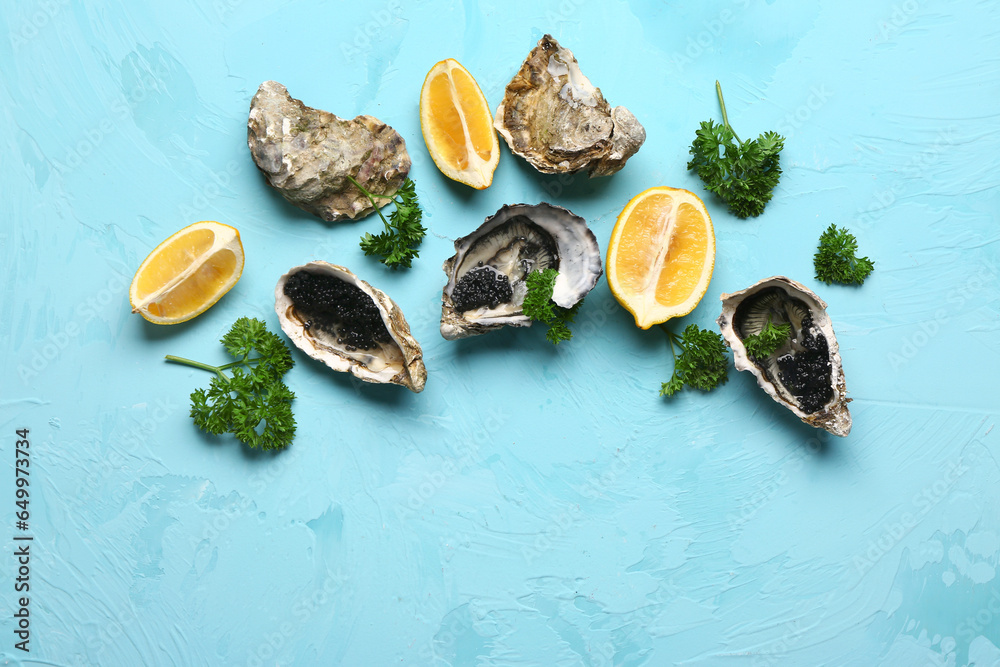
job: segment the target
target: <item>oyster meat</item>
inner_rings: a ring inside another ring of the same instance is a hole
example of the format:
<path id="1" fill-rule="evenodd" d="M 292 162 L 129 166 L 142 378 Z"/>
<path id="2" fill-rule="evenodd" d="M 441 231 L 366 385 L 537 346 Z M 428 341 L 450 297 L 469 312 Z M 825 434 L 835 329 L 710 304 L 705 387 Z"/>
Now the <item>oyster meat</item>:
<path id="1" fill-rule="evenodd" d="M 621 169 L 645 141 L 645 130 L 631 112 L 620 106 L 612 109 L 601 93 L 581 71 L 578 63 L 571 51 L 561 46 L 547 33 L 531 52 L 505 90 L 505 95 L 494 117 L 495 128 L 506 141 L 512 152 L 524 158 L 539 171 L 545 173 L 566 173 L 589 169 L 590 176 L 610 175 Z"/>
<path id="2" fill-rule="evenodd" d="M 338 371 L 347 372 L 366 382 L 400 384 L 418 393 L 423 389 L 427 377 L 421 348 L 410 332 L 408 324 L 398 306 L 383 292 L 373 287 L 346 268 L 321 261 L 316 261 L 290 269 L 278 282 L 275 291 L 275 307 L 282 329 L 295 345 L 311 357 Z"/>
<path id="3" fill-rule="evenodd" d="M 371 201 L 346 178 L 350 175 L 374 195 L 392 196 L 407 178 L 411 163 L 403 139 L 396 131 L 372 116 L 360 115 L 352 120 L 342 119 L 331 113 L 309 107 L 290 96 L 284 85 L 274 81 L 264 81 L 252 99 L 248 123 L 248 145 L 254 161 L 269 183 L 289 202 L 328 221 L 364 216 L 374 210 Z"/>
<path id="4" fill-rule="evenodd" d="M 805 423 L 839 436 L 847 436 L 852 425 L 841 358 L 833 327 L 826 311 L 827 304 L 805 286 L 784 276 L 774 276 L 760 281 L 744 290 L 730 294 L 722 294 L 723 309 L 718 321 L 723 336 L 733 350 L 736 370 L 749 370 L 755 376 L 760 387 L 777 402 L 790 410 Z M 769 318 L 774 326 L 791 324 L 791 334 L 787 342 L 766 358 L 756 358 L 748 354 L 742 339 L 758 333 L 766 326 Z"/>
<path id="5" fill-rule="evenodd" d="M 441 335 L 450 340 L 481 334 L 503 326 L 530 326 L 531 320 L 520 310 L 527 290 L 525 279 L 530 272 L 554 268 L 559 272 L 554 285 L 552 300 L 562 308 L 570 308 L 583 299 L 596 284 L 603 271 L 600 252 L 595 236 L 582 218 L 561 207 L 541 203 L 536 205 L 518 204 L 504 206 L 471 234 L 455 241 L 456 254 L 444 263 L 443 268 L 448 278 L 442 297 Z"/>

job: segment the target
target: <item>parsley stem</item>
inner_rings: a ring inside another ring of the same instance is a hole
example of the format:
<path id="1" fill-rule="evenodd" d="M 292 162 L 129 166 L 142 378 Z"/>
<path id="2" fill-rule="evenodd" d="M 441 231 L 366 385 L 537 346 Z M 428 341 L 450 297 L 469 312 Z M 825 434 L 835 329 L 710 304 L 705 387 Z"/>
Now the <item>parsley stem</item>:
<path id="1" fill-rule="evenodd" d="M 212 372 L 217 372 L 221 368 L 184 358 L 173 355 L 165 355 L 166 360 L 203 369 L 204 370 Z"/>
<path id="2" fill-rule="evenodd" d="M 222 379 L 229 379 L 222 372 L 223 369 L 231 366 L 234 364 L 231 364 L 221 367 L 214 366 L 191 360 L 173 355 L 166 355 L 165 360 L 202 369 L 208 371 L 217 373 Z"/>
<path id="3" fill-rule="evenodd" d="M 264 357 L 258 357 L 250 359 L 244 359 L 232 362 L 219 366 L 215 366 L 172 355 L 165 355 L 166 360 L 181 364 L 187 365 L 208 371 L 217 373 L 221 378 L 229 380 L 223 371 L 242 365 L 250 366 L 250 364 L 260 361 Z"/>
<path id="4" fill-rule="evenodd" d="M 667 336 L 668 343 L 670 347 L 671 352 L 674 359 L 676 362 L 676 354 L 674 346 L 676 335 L 667 327 L 666 323 L 660 323 L 659 326 L 666 332 Z M 681 341 L 677 340 L 678 346 L 680 346 L 680 342 Z"/>
<path id="5" fill-rule="evenodd" d="M 219 370 L 225 370 L 241 365 L 246 365 L 249 367 L 251 363 L 261 361 L 264 357 L 258 357 L 250 359 L 245 358 L 245 359 L 229 363 L 218 367 Z"/>
<path id="6" fill-rule="evenodd" d="M 388 221 L 382 212 L 380 207 L 376 202 L 372 194 L 353 178 L 348 174 L 346 177 L 369 199 L 374 209 L 378 214 L 382 220 L 387 231 L 391 231 L 391 227 Z M 395 203 L 395 199 L 391 197 L 382 196 Z"/>
<path id="7" fill-rule="evenodd" d="M 720 82 L 717 79 L 716 84 L 717 92 L 722 112 L 723 119 L 725 126 L 729 128 L 738 143 L 743 143 L 736 134 L 729 122 Z"/>

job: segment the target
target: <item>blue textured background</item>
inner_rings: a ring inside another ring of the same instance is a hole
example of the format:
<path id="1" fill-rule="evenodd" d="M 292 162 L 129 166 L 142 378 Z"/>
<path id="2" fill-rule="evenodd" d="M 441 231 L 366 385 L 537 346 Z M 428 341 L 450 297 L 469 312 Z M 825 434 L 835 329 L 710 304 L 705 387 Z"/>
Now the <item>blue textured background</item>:
<path id="1" fill-rule="evenodd" d="M 13 650 L 12 618 L 5 611 L 0 641 L 6 664 L 87 665 L 977 665 L 1000 665 L 1000 435 L 994 429 L 1000 403 L 1000 227 L 1000 5 L 994 1 L 852 0 L 848 2 L 655 2 L 611 0 L 326 3 L 224 0 L 93 6 L 59 0 L 3 0 L 0 15 L 0 195 L 6 220 L 2 233 L 2 510 L 6 535 L 14 533 L 13 430 L 31 428 L 32 653 Z M 709 197 L 719 245 L 714 279 L 702 304 L 682 322 L 714 327 L 719 295 L 777 273 L 800 280 L 826 298 L 840 340 L 855 426 L 848 439 L 826 438 L 779 408 L 742 372 L 710 395 L 688 390 L 667 402 L 656 394 L 672 368 L 663 332 L 638 330 L 601 281 L 580 312 L 575 340 L 553 349 L 536 328 L 447 343 L 438 334 L 441 265 L 452 243 L 505 203 L 551 201 L 588 218 L 604 250 L 616 216 L 632 195 L 657 184 L 703 191 L 684 165 L 697 122 L 719 116 L 713 83 L 722 79 L 732 123 L 743 137 L 773 128 L 787 136 L 781 185 L 763 217 L 740 222 Z M 424 394 L 352 382 L 299 354 L 287 381 L 297 394 L 298 440 L 273 457 L 200 433 L 187 417 L 187 395 L 209 375 L 162 362 L 165 353 L 222 361 L 218 339 L 239 315 L 261 316 L 277 331 L 271 291 L 281 273 L 313 258 L 347 265 L 399 302 L 424 349 L 429 378 Z M 476 76 L 494 109 L 508 80 L 544 31 L 572 50 L 611 103 L 628 106 L 646 127 L 649 139 L 621 173 L 606 179 L 544 177 L 504 149 L 492 188 L 478 193 L 445 180 L 429 160 L 419 130 L 417 100 L 424 75 L 435 61 L 454 56 Z M 288 205 L 263 183 L 244 143 L 249 100 L 262 80 L 274 78 L 305 103 L 347 117 L 367 112 L 394 126 L 407 140 L 430 234 L 412 271 L 392 273 L 362 255 L 356 241 L 376 220 L 329 225 Z M 139 261 L 168 234 L 202 218 L 238 226 L 248 259 L 242 280 L 217 306 L 188 324 L 160 329 L 129 313 L 126 288 Z M 816 284 L 810 260 L 820 233 L 830 223 L 847 224 L 878 268 L 861 289 Z M 12 542 L 5 537 L 0 582 L 3 610 L 14 605 Z"/>

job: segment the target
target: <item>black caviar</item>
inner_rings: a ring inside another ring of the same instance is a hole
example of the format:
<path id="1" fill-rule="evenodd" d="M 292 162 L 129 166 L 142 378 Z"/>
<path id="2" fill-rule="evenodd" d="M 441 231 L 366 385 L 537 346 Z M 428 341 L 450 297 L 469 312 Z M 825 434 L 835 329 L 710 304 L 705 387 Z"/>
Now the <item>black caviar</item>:
<path id="1" fill-rule="evenodd" d="M 777 361 L 781 382 L 796 398 L 802 411 L 807 414 L 815 412 L 828 403 L 833 397 L 833 388 L 831 384 L 832 369 L 829 357 L 829 350 L 826 338 L 817 330 L 818 335 L 814 335 L 811 315 L 802 320 L 801 333 L 798 342 L 805 350 L 779 357 Z"/>
<path id="2" fill-rule="evenodd" d="M 377 347 L 379 343 L 388 343 L 391 339 L 380 312 L 372 298 L 358 287 L 331 275 L 316 274 L 305 271 L 299 271 L 288 278 L 284 287 L 285 295 L 290 298 L 299 314 L 305 321 L 306 330 L 317 328 L 337 336 L 337 341 L 349 350 L 361 349 L 368 350 Z"/>
<path id="3" fill-rule="evenodd" d="M 494 308 L 501 303 L 509 302 L 514 297 L 508 276 L 493 269 L 484 266 L 475 268 L 467 272 L 457 283 L 453 289 L 451 297 L 456 311 L 463 312 L 473 309 L 488 306 Z"/>
<path id="4" fill-rule="evenodd" d="M 747 335 L 744 325 L 749 319 L 756 319 L 759 329 L 763 324 L 765 314 L 774 323 L 792 322 L 792 352 L 776 357 L 778 379 L 774 378 L 766 360 L 753 358 L 754 362 L 771 382 L 779 381 L 794 397 L 799 409 L 806 414 L 812 414 L 827 405 L 833 398 L 832 373 L 828 342 L 821 330 L 813 324 L 814 320 L 807 304 L 777 287 L 768 287 L 745 299 L 737 308 L 733 323 L 740 323 L 738 332 L 741 338 Z M 795 329 L 796 320 L 801 324 Z"/>

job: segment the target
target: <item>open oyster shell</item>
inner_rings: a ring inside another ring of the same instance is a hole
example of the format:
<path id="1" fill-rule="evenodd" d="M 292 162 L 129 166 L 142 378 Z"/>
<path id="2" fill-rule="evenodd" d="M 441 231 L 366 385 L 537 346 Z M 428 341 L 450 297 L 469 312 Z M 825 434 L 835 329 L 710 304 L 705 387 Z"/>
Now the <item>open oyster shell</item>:
<path id="1" fill-rule="evenodd" d="M 541 203 L 536 205 L 518 204 L 504 206 L 472 233 L 455 241 L 456 254 L 444 263 L 443 269 L 449 278 L 442 295 L 441 335 L 450 340 L 484 333 L 503 326 L 530 326 L 532 321 L 520 311 L 527 289 L 525 279 L 530 272 L 554 268 L 559 271 L 554 286 L 552 300 L 561 307 L 570 308 L 582 299 L 595 285 L 603 272 L 600 251 L 595 237 L 584 219 L 561 207 Z"/>
<path id="2" fill-rule="evenodd" d="M 407 178 L 411 163 L 403 138 L 394 130 L 374 117 L 361 114 L 352 120 L 342 119 L 331 113 L 309 107 L 290 96 L 284 85 L 274 81 L 264 81 L 253 98 L 248 121 L 248 145 L 254 161 L 269 183 L 289 202 L 328 221 L 364 216 L 374 210 L 371 201 L 346 178 L 350 175 L 374 195 L 392 196 Z"/>
<path id="3" fill-rule="evenodd" d="M 847 436 L 852 425 L 841 358 L 835 334 L 826 310 L 827 304 L 802 284 L 780 275 L 760 281 L 744 290 L 730 294 L 722 294 L 723 309 L 718 321 L 723 336 L 733 350 L 736 370 L 749 370 L 757 379 L 759 386 L 777 402 L 790 410 L 805 423 L 839 436 Z M 773 325 L 792 324 L 790 340 L 766 359 L 758 359 L 749 355 L 743 343 L 744 337 L 759 333 L 766 325 L 769 316 Z"/>
<path id="4" fill-rule="evenodd" d="M 498 107 L 494 119 L 495 128 L 506 141 L 512 152 L 524 158 L 539 171 L 545 173 L 566 173 L 589 169 L 590 176 L 609 175 L 621 169 L 645 141 L 645 129 L 625 107 L 611 108 L 599 89 L 593 85 L 583 73 L 571 51 L 560 46 L 551 36 L 546 34 L 532 51 L 506 89 L 504 98 Z"/>
<path id="5" fill-rule="evenodd" d="M 348 269 L 322 261 L 315 261 L 293 268 L 280 278 L 275 289 L 275 307 L 282 329 L 298 348 L 336 371 L 349 372 L 365 382 L 400 384 L 418 393 L 423 389 L 426 379 L 421 347 L 411 335 L 408 324 L 398 306 L 384 293 L 360 279 Z"/>

